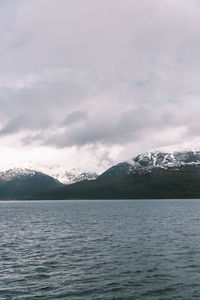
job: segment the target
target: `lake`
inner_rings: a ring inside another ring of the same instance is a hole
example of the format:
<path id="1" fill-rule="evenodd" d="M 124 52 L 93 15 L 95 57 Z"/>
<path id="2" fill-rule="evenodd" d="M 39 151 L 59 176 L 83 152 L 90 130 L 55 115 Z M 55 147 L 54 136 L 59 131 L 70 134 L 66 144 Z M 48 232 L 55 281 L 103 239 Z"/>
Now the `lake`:
<path id="1" fill-rule="evenodd" d="M 200 200 L 110 200 L 86 201 L 38 201 L 0 202 L 0 299 L 71 299 L 76 300 L 147 299 L 200 299 Z"/>

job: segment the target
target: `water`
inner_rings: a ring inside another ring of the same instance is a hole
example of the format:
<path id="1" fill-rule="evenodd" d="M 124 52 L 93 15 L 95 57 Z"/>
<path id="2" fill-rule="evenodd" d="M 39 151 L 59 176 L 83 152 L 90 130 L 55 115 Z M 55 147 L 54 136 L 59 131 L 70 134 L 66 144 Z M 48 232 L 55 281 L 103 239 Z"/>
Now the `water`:
<path id="1" fill-rule="evenodd" d="M 69 201 L 27 202 L 0 202 L 0 299 L 70 299 L 91 300 L 101 299 L 105 300 L 118 299 L 200 299 L 200 200 L 163 200 L 111 201 Z"/>

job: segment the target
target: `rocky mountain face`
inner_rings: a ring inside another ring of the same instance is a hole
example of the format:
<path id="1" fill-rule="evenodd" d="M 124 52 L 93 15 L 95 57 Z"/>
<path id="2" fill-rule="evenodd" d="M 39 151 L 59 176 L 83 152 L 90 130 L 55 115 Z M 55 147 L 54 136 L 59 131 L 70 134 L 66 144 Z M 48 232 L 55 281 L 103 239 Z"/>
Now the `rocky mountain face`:
<path id="1" fill-rule="evenodd" d="M 178 167 L 182 166 L 183 165 L 189 165 L 200 164 L 200 151 L 194 151 L 174 152 L 170 153 L 155 151 L 156 152 L 151 151 L 153 152 L 147 152 L 143 154 L 137 156 L 130 161 L 134 168 L 144 168 L 149 169 L 157 167 L 163 168 Z"/>

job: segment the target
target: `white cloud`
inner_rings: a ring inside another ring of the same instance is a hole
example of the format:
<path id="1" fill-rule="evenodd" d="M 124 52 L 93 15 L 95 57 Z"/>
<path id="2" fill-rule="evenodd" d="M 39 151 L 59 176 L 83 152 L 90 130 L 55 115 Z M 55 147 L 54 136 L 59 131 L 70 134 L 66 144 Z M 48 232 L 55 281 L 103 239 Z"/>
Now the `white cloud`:
<path id="1" fill-rule="evenodd" d="M 41 161 L 50 159 L 44 155 L 46 150 L 58 153 L 60 158 L 69 157 L 70 163 L 75 165 L 79 162 L 90 168 L 99 165 L 100 169 L 107 166 L 136 152 L 159 146 L 180 142 L 197 137 L 199 133 L 200 65 L 199 57 L 200 47 L 199 36 L 200 30 L 199 1 L 195 0 L 147 0 L 134 1 L 130 0 L 87 0 L 83 1 L 79 0 L 38 0 L 16 1 L 14 6 L 10 0 L 6 4 L 0 3 L 1 18 L 0 35 L 0 141 L 1 145 L 8 148 L 15 158 L 16 153 L 29 153 L 30 158 L 42 157 Z"/>

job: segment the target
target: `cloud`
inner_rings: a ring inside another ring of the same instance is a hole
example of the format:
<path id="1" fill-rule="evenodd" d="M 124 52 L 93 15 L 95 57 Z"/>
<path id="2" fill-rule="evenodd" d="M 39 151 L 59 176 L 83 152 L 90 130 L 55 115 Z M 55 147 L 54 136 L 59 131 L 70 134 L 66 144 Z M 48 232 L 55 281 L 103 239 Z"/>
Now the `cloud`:
<path id="1" fill-rule="evenodd" d="M 0 62 L 1 66 L 0 77 L 0 142 L 4 144 L 18 141 L 19 146 L 55 148 L 65 152 L 75 146 L 76 149 L 102 147 L 102 157 L 110 151 L 109 162 L 113 153 L 113 149 L 129 148 L 143 150 L 157 146 L 191 139 L 199 135 L 200 64 L 199 57 L 200 48 L 199 35 L 200 22 L 199 17 L 199 0 L 162 0 L 137 1 L 127 0 L 103 0 L 99 1 L 87 0 L 65 1 L 43 0 L 15 1 L 14 6 L 10 0 L 0 4 Z"/>
<path id="2" fill-rule="evenodd" d="M 87 117 L 87 112 L 83 111 L 79 111 L 78 110 L 74 111 L 70 112 L 72 113 L 68 113 L 64 120 L 63 119 L 62 125 L 70 125 L 75 123 L 79 123 L 81 121 L 86 119 Z"/>

